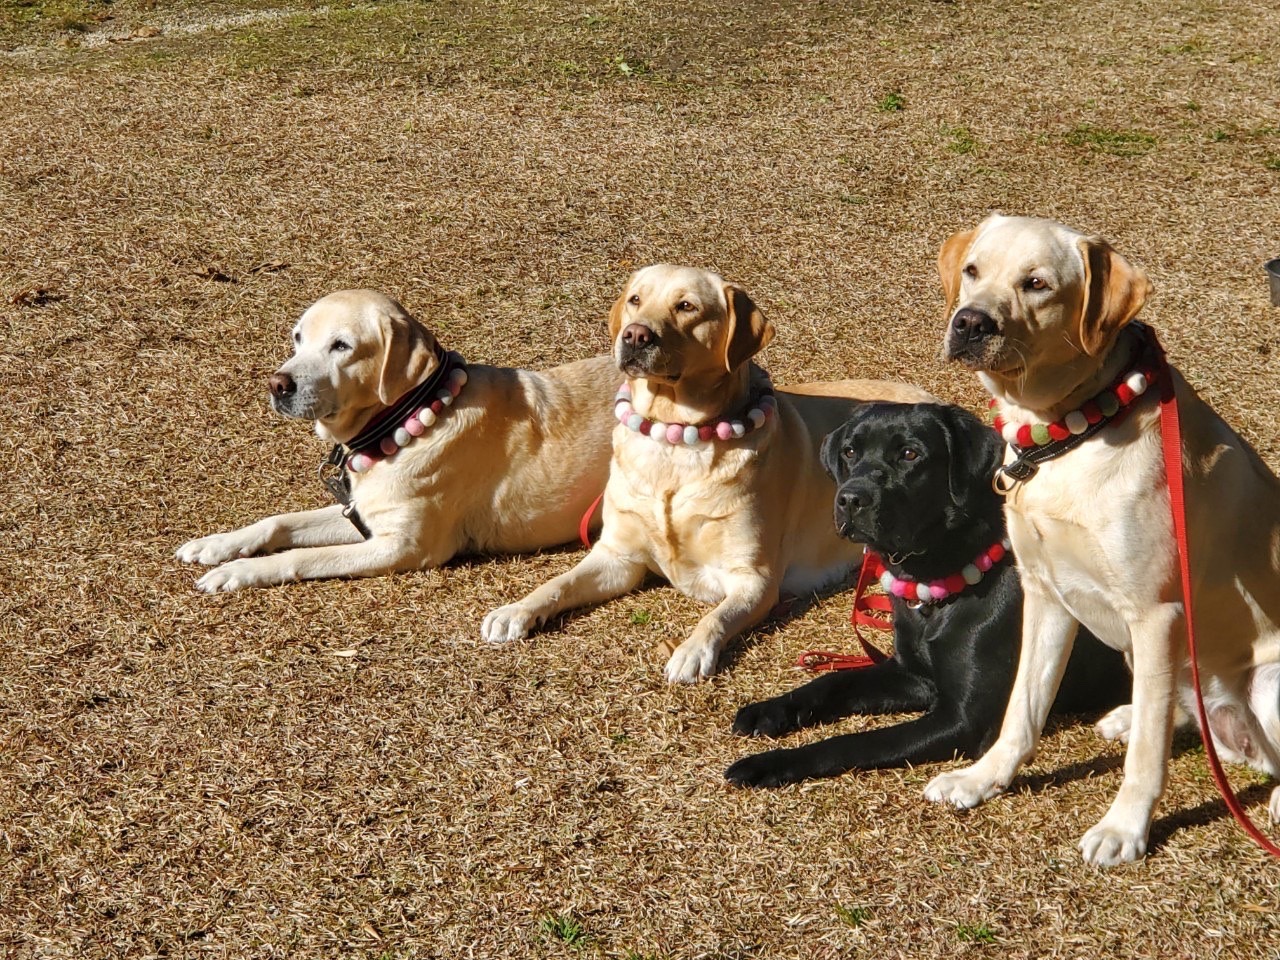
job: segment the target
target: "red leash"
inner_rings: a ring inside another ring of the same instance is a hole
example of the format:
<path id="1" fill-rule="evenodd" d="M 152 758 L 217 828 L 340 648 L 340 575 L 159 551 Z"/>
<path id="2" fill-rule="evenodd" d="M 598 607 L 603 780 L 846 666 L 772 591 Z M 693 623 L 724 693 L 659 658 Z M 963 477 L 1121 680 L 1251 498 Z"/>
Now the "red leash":
<path id="1" fill-rule="evenodd" d="M 603 491 L 589 506 L 581 519 L 579 527 L 579 536 L 583 546 L 589 550 L 591 547 L 590 534 L 589 530 L 591 521 L 602 502 L 604 495 Z"/>
<path id="2" fill-rule="evenodd" d="M 1228 781 L 1216 751 L 1202 696 L 1196 648 L 1184 493 L 1181 432 L 1173 379 L 1162 349 L 1152 331 L 1151 338 L 1158 357 L 1160 373 L 1160 401 L 1162 445 L 1176 540 L 1178 548 L 1188 647 L 1193 685 L 1202 740 L 1216 786 L 1228 809 L 1242 829 L 1260 846 L 1272 855 L 1280 857 L 1280 850 L 1249 818 Z"/>
<path id="3" fill-rule="evenodd" d="M 892 603 L 887 595 L 866 595 L 867 586 L 878 581 L 885 568 L 879 557 L 869 549 L 864 551 L 864 559 L 855 589 L 855 597 L 851 620 L 856 635 L 864 651 L 863 655 L 833 653 L 826 651 L 807 651 L 798 656 L 795 666 L 813 672 L 820 672 L 866 668 L 887 660 L 889 656 L 865 639 L 857 627 L 862 626 L 888 631 L 892 630 Z"/>

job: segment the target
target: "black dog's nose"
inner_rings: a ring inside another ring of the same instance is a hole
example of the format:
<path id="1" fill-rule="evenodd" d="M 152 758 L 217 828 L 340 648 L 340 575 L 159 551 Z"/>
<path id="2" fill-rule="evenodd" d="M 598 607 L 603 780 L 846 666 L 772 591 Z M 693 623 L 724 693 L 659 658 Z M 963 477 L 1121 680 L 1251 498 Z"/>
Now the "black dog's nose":
<path id="1" fill-rule="evenodd" d="M 268 377 L 268 387 L 271 394 L 276 397 L 281 397 L 295 393 L 298 386 L 289 373 L 277 372 Z"/>
<path id="2" fill-rule="evenodd" d="M 622 340 L 626 345 L 637 348 L 641 348 L 650 344 L 654 338 L 653 331 L 645 325 L 634 323 L 627 326 L 622 333 Z"/>
<path id="3" fill-rule="evenodd" d="M 997 326 L 995 320 L 988 314 L 978 309 L 965 307 L 957 311 L 952 319 L 952 327 L 956 337 L 967 342 L 981 340 L 992 335 L 997 332 Z"/>
<path id="4" fill-rule="evenodd" d="M 836 501 L 839 508 L 847 512 L 852 512 L 861 509 L 865 502 L 864 498 L 856 492 L 848 491 L 840 491 L 837 496 Z"/>

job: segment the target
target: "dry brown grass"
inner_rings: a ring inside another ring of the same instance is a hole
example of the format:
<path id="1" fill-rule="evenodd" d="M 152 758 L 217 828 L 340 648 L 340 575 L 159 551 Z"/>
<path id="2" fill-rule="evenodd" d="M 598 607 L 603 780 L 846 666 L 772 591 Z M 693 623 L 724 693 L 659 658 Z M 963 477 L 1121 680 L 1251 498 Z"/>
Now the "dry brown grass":
<path id="1" fill-rule="evenodd" d="M 688 630 L 698 609 L 663 586 L 583 614 L 523 645 L 487 650 L 476 638 L 483 613 L 576 561 L 573 549 L 362 582 L 324 582 L 207 599 L 170 552 L 188 537 L 324 500 L 314 478 L 319 442 L 267 411 L 260 378 L 284 355 L 288 325 L 306 303 L 337 286 L 372 285 L 394 292 L 470 358 L 539 366 L 605 349 L 604 310 L 629 267 L 660 259 L 707 265 L 743 282 L 782 329 L 765 360 L 780 381 L 857 374 L 906 378 L 973 408 L 977 384 L 936 360 L 940 303 L 931 261 L 942 237 L 993 209 L 1051 215 L 1101 232 L 1150 270 L 1159 291 L 1147 314 L 1188 376 L 1280 468 L 1280 343 L 1259 263 L 1280 253 L 1279 24 L 1270 3 L 1199 0 L 1051 3 L 746 3 L 725 14 L 708 2 L 329 6 L 204 32 L 179 26 L 243 8 L 120 1 L 108 20 L 71 35 L 13 18 L 0 34 L 17 53 L 0 54 L 0 285 L 3 483 L 0 567 L 0 955 L 19 957 L 206 956 L 817 958 L 866 956 L 1275 957 L 1280 949 L 1276 869 L 1224 816 L 1195 742 L 1182 744 L 1147 863 L 1102 874 L 1080 864 L 1074 843 L 1116 791 L 1120 753 L 1080 725 L 1057 726 L 1013 793 L 965 816 L 928 806 L 919 794 L 932 769 L 870 774 L 761 794 L 726 789 L 720 771 L 750 747 L 727 733 L 736 706 L 798 682 L 786 665 L 802 648 L 848 646 L 847 597 L 833 597 L 744 641 L 716 681 L 690 690 L 665 687 L 655 646 Z M 1235 771 L 1255 814 L 1268 787 Z M 109 28 L 135 39 L 96 45 L 86 37 Z"/>

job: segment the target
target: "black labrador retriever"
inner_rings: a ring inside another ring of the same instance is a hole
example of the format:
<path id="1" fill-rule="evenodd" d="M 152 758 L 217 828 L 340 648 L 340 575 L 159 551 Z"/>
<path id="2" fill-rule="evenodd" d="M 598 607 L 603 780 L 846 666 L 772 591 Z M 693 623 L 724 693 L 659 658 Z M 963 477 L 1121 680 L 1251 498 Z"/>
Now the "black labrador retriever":
<path id="1" fill-rule="evenodd" d="M 929 583 L 948 580 L 959 590 L 943 599 L 920 603 L 915 585 L 905 586 L 909 599 L 893 596 L 894 656 L 872 667 L 828 673 L 787 694 L 741 708 L 732 726 L 736 734 L 774 736 L 853 715 L 922 712 L 922 716 L 897 725 L 834 737 L 801 748 L 773 750 L 739 759 L 724 775 L 732 784 L 765 788 L 850 771 L 981 756 L 998 735 L 1019 658 L 1023 594 L 1013 559 L 1007 556 L 984 573 L 969 565 L 1005 537 L 1002 498 L 992 490 L 991 476 L 1002 461 L 1004 444 L 991 429 L 962 408 L 947 405 L 874 403 L 859 407 L 852 418 L 825 439 L 821 454 L 824 466 L 836 482 L 835 521 L 841 535 L 865 543 L 882 557 L 892 577 Z M 1123 657 L 1081 629 L 1053 708 L 1070 713 L 1100 710 L 1129 701 L 1131 678 Z"/>

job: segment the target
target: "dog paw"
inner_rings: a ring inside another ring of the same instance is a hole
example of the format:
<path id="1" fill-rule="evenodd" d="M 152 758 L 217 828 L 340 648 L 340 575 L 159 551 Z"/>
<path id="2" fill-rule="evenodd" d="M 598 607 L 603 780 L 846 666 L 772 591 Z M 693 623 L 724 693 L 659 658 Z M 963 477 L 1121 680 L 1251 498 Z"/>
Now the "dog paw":
<path id="1" fill-rule="evenodd" d="M 1274 788 L 1270 795 L 1268 808 L 1270 822 L 1274 824 L 1280 823 L 1280 786 Z"/>
<path id="2" fill-rule="evenodd" d="M 945 803 L 960 809 L 970 809 L 1000 794 L 1004 790 L 1002 785 L 974 771 L 974 766 L 962 770 L 945 773 L 935 777 L 925 788 L 924 795 L 928 800 L 937 803 Z"/>
<path id="3" fill-rule="evenodd" d="M 712 645 L 692 640 L 687 640 L 674 650 L 665 668 L 666 679 L 671 683 L 694 683 L 701 679 L 709 677 L 715 672 L 717 660 L 717 651 Z"/>
<path id="4" fill-rule="evenodd" d="M 481 631 L 482 639 L 491 644 L 502 644 L 527 638 L 535 618 L 518 604 L 509 604 L 493 611 L 486 616 L 482 624 Z"/>
<path id="5" fill-rule="evenodd" d="M 250 587 L 262 586 L 277 582 L 276 578 L 265 576 L 258 561 L 254 559 L 239 559 L 223 564 L 208 572 L 197 581 L 196 588 L 206 593 L 231 592 Z"/>
<path id="6" fill-rule="evenodd" d="M 734 733 L 741 736 L 755 736 L 778 737 L 794 731 L 800 727 L 799 720 L 794 711 L 780 698 L 745 705 L 737 712 L 732 727 Z"/>
<path id="7" fill-rule="evenodd" d="M 793 750 L 773 750 L 745 757 L 732 764 L 726 771 L 724 776 L 727 781 L 739 787 L 762 788 L 776 787 L 801 781 L 807 778 L 804 772 L 794 764 L 790 762 L 798 752 Z"/>
<path id="8" fill-rule="evenodd" d="M 265 538 L 247 538 L 237 532 L 207 536 L 191 540 L 179 547 L 174 556 L 182 562 L 195 563 L 211 566 L 240 557 L 248 557 L 261 551 L 266 545 Z"/>
<path id="9" fill-rule="evenodd" d="M 1104 740 L 1117 741 L 1127 744 L 1132 720 L 1132 704 L 1127 704 L 1115 708 L 1102 717 L 1094 726 L 1095 733 Z"/>
<path id="10" fill-rule="evenodd" d="M 1100 867 L 1110 867 L 1139 860 L 1146 855 L 1146 831 L 1136 831 L 1126 828 L 1113 826 L 1105 819 L 1086 832 L 1079 844 L 1084 860 L 1088 863 Z"/>

